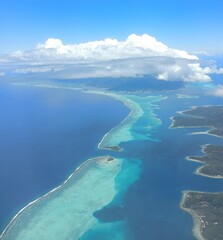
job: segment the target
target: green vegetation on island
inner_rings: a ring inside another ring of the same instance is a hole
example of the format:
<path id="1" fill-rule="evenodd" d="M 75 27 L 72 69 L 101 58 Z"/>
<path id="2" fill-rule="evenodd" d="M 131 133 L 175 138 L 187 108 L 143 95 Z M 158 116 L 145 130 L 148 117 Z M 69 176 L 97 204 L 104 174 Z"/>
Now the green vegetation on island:
<path id="1" fill-rule="evenodd" d="M 223 106 L 203 106 L 199 107 L 195 107 L 190 110 L 181 112 L 187 116 L 176 116 L 172 118 L 173 123 L 172 124 L 171 128 L 188 127 L 208 127 L 212 128 L 207 132 L 210 134 L 215 135 L 219 137 L 223 137 L 223 120 L 222 122 L 223 116 Z"/>
<path id="2" fill-rule="evenodd" d="M 210 129 L 208 132 L 209 134 L 214 135 L 219 137 L 223 137 L 223 128 L 213 128 L 215 129 Z"/>
<path id="3" fill-rule="evenodd" d="M 108 150 L 119 151 L 123 151 L 123 148 L 122 148 L 118 146 L 104 146 L 103 148 Z"/>
<path id="4" fill-rule="evenodd" d="M 206 165 L 203 166 L 198 169 L 197 173 L 200 174 L 212 177 L 221 178 L 223 178 L 223 146 L 215 145 L 205 145 L 203 148 L 204 156 L 192 156 L 188 157 L 189 160 L 193 160 L 205 163 Z"/>
<path id="5" fill-rule="evenodd" d="M 213 135 L 223 137 L 223 106 L 201 106 L 199 107 L 195 107 L 190 110 L 184 111 L 182 113 L 188 116 L 177 116 L 172 118 L 172 128 L 189 127 L 203 127 L 207 126 L 211 128 L 208 133 Z M 219 178 L 223 177 L 223 146 L 211 145 L 207 145 L 203 147 L 204 156 L 191 156 L 186 158 L 189 160 L 199 161 L 207 164 L 199 168 L 196 172 L 199 174 L 204 175 L 210 177 L 219 177 Z"/>
<path id="6" fill-rule="evenodd" d="M 194 236 L 199 240 L 223 240 L 223 192 L 213 193 L 209 193 L 189 191 L 188 192 L 184 192 L 181 204 L 182 209 L 183 209 L 192 215 L 194 220 Z M 206 133 L 219 137 L 223 137 L 223 106 L 203 106 L 190 109 L 192 110 L 183 111 L 184 116 L 180 116 L 172 117 L 172 128 L 197 127 L 210 127 L 210 130 Z M 207 144 L 203 148 L 204 156 L 193 156 L 187 157 L 188 160 L 197 161 L 206 164 L 197 169 L 196 173 L 206 177 L 223 178 L 223 146 Z"/>
<path id="7" fill-rule="evenodd" d="M 223 193 L 212 193 L 190 192 L 185 192 L 181 206 L 184 210 L 190 213 L 193 217 L 195 225 L 194 226 L 194 234 L 196 238 L 202 240 L 202 239 L 209 240 L 221 240 L 223 237 Z"/>

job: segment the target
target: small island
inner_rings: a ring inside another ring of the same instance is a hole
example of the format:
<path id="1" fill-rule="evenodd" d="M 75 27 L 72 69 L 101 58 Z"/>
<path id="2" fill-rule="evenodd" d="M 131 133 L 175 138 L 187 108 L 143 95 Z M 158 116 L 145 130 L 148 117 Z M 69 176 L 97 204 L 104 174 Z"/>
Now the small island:
<path id="1" fill-rule="evenodd" d="M 115 151 L 119 151 L 119 152 L 123 151 L 123 148 L 122 148 L 118 146 L 105 146 L 102 148 L 109 150 Z"/>
<path id="2" fill-rule="evenodd" d="M 193 231 L 196 238 L 200 240 L 221 240 L 223 237 L 223 193 L 213 193 L 191 192 L 183 192 L 183 199 L 181 205 L 182 209 L 190 213 L 193 217 L 194 223 L 194 227 Z"/>
<path id="3" fill-rule="evenodd" d="M 107 159 L 107 161 L 113 161 L 115 159 L 112 157 L 108 156 Z"/>

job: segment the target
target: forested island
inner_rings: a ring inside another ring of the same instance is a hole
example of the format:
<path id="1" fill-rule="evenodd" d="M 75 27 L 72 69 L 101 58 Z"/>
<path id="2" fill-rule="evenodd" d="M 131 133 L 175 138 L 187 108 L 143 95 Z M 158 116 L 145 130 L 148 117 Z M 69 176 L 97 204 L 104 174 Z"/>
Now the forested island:
<path id="1" fill-rule="evenodd" d="M 197 161 L 204 163 L 206 164 L 197 170 L 197 173 L 203 175 L 210 177 L 219 178 L 223 178 L 223 146 L 215 145 L 211 145 L 210 144 L 203 146 L 203 149 L 202 149 L 205 155 L 203 156 L 190 156 L 187 158 L 188 160 Z"/>
<path id="2" fill-rule="evenodd" d="M 214 240 L 221 240 L 223 235 L 223 193 L 213 193 L 191 192 L 185 192 L 181 206 L 184 210 L 188 212 L 193 216 L 194 222 L 194 234 L 197 239 Z"/>
<path id="3" fill-rule="evenodd" d="M 185 115 L 183 116 L 176 116 L 172 118 L 172 128 L 197 127 L 210 127 L 210 129 L 207 133 L 220 137 L 223 137 L 223 106 L 203 106 L 199 107 L 195 107 L 189 110 L 181 112 Z"/>

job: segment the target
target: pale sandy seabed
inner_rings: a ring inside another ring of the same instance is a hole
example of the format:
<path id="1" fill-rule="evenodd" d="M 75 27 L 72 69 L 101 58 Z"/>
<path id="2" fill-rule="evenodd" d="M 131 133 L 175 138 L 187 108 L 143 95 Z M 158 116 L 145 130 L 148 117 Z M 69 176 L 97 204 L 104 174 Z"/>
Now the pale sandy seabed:
<path id="1" fill-rule="evenodd" d="M 72 175 L 61 185 L 42 197 L 32 202 L 22 209 L 11 221 L 2 234 L 1 239 L 19 239 L 23 240 L 36 239 L 65 239 L 71 235 L 78 238 L 97 222 L 92 213 L 110 202 L 116 194 L 114 177 L 115 178 L 121 170 L 121 160 L 117 159 L 112 159 L 112 161 L 106 161 L 111 157 L 107 156 L 90 159 L 88 160 L 78 167 Z M 75 223 L 71 224 L 75 219 L 79 219 Z"/>
<path id="2" fill-rule="evenodd" d="M 128 163 L 128 160 L 120 159 L 115 159 L 107 162 L 108 156 L 104 156 L 88 160 L 78 167 L 75 171 L 65 182 L 42 197 L 35 200 L 19 211 L 6 228 L 0 237 L 3 240 L 39 240 L 52 239 L 56 240 L 67 239 L 70 235 L 76 239 L 79 238 L 90 229 L 98 226 L 97 219 L 92 215 L 95 211 L 110 203 L 117 193 L 124 194 L 129 185 L 133 183 L 139 176 L 139 164 Z M 132 134 L 131 130 L 136 121 L 145 114 L 145 109 L 142 108 L 140 104 L 131 99 L 127 96 L 123 96 L 113 93 L 93 91 L 88 91 L 87 93 L 106 95 L 124 103 L 130 110 L 129 114 L 122 122 L 107 133 L 99 144 L 99 148 L 103 148 L 103 144 L 110 146 L 119 146 L 122 142 L 126 142 L 142 137 Z M 149 96 L 144 100 L 149 102 L 146 106 L 148 114 L 145 116 L 150 118 L 152 124 L 148 129 L 155 128 L 162 123 L 153 112 L 152 109 L 157 107 L 152 103 L 165 99 L 160 96 L 153 99 Z M 120 184 L 121 189 L 117 188 L 116 178 L 123 171 L 129 177 L 124 184 Z M 34 87 L 61 88 L 57 86 L 43 85 L 38 84 Z M 80 90 L 79 88 L 69 88 L 65 87 L 63 89 Z M 122 169 L 123 160 L 125 164 L 126 169 Z M 119 239 L 127 239 L 120 234 Z M 144 99 L 133 97 L 140 101 Z M 74 224 L 73 219 L 79 219 Z M 143 138 L 153 140 L 149 137 Z"/>

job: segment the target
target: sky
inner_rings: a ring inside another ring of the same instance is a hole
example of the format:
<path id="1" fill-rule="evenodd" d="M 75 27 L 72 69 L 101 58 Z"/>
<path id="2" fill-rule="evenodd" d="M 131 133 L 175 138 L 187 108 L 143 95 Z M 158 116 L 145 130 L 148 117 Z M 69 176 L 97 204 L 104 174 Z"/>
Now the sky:
<path id="1" fill-rule="evenodd" d="M 102 40 L 106 38 L 115 38 L 121 41 L 126 39 L 131 34 L 138 34 L 136 35 L 148 34 L 163 42 L 172 48 L 183 49 L 190 52 L 204 51 L 218 53 L 223 52 L 223 43 L 222 18 L 223 0 L 80 0 L 2 0 L 0 4 L 0 54 L 10 53 L 17 50 L 27 50 L 32 49 L 39 43 L 43 43 L 49 38 L 59 38 L 66 44 L 71 44 L 98 40 Z"/>
<path id="2" fill-rule="evenodd" d="M 198 82 L 206 83 L 212 81 L 212 74 L 223 74 L 223 66 L 213 60 L 223 56 L 223 42 L 222 19 L 223 0 L 217 0 L 80 0 L 9 0 L 0 2 L 0 79 L 22 76 L 30 78 L 34 77 L 40 79 L 72 79 L 108 77 L 131 77 L 136 78 L 144 76 L 150 76 L 158 80 L 169 81 Z M 223 85 L 219 87 L 223 97 Z"/>

